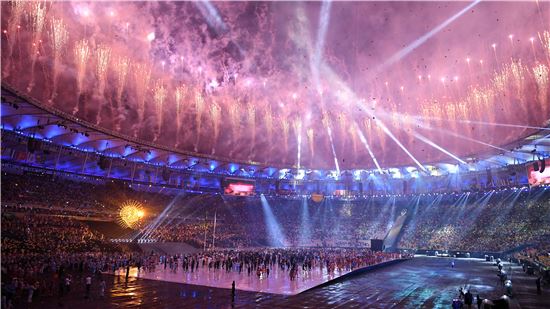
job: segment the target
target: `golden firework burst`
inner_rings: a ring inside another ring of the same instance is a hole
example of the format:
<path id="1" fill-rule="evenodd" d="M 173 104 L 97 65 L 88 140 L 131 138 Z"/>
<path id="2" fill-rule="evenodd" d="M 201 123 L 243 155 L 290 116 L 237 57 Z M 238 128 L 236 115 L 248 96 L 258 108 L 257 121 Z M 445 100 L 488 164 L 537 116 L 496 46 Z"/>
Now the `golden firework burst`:
<path id="1" fill-rule="evenodd" d="M 133 200 L 128 200 L 122 204 L 119 210 L 119 224 L 125 227 L 133 228 L 137 228 L 141 223 L 145 215 L 142 205 L 140 202 Z"/>

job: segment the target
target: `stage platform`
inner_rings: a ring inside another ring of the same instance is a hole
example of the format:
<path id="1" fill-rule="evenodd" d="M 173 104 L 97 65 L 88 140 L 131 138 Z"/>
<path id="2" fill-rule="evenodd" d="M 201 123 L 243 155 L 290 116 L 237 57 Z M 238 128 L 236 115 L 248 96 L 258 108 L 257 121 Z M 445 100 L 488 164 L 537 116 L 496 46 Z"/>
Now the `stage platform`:
<path id="1" fill-rule="evenodd" d="M 297 278 L 290 280 L 289 271 L 276 266 L 271 269 L 268 277 L 264 275 L 259 277 L 254 270 L 249 276 L 245 268 L 241 273 L 234 271 L 228 272 L 222 269 L 214 270 L 207 267 L 201 267 L 193 272 L 189 271 L 185 271 L 180 267 L 175 271 L 171 270 L 168 266 L 165 270 L 163 265 L 158 265 L 155 271 L 149 272 L 142 269 L 138 272 L 137 268 L 130 268 L 129 277 L 195 285 L 210 287 L 230 289 L 234 280 L 237 290 L 267 293 L 285 295 L 295 295 L 311 289 L 338 281 L 348 276 L 357 274 L 399 262 L 404 260 L 400 259 L 389 261 L 366 267 L 356 269 L 352 271 L 334 271 L 328 274 L 326 266 L 322 269 L 318 267 L 314 268 L 310 271 L 304 271 L 300 270 Z M 125 276 L 126 269 L 120 269 L 114 274 L 118 276 Z"/>
<path id="2" fill-rule="evenodd" d="M 492 263 L 479 259 L 455 259 L 456 264 L 455 268 L 450 267 L 451 258 L 425 257 L 421 256 L 406 261 L 372 270 L 347 278 L 336 283 L 314 288 L 296 295 L 286 295 L 244 291 L 238 291 L 233 301 L 229 289 L 136 278 L 130 276 L 127 281 L 124 276 L 104 276 L 107 285 L 105 297 L 100 297 L 97 277 L 92 280 L 91 299 L 84 299 L 84 284 L 80 281 L 76 281 L 70 293 L 61 300 L 56 297 L 41 297 L 30 305 L 21 300 L 21 304 L 14 309 L 38 309 L 63 307 L 83 309 L 112 308 L 205 308 L 228 309 L 238 308 L 295 309 L 311 308 L 320 309 L 347 308 L 389 308 L 393 309 L 426 308 L 451 308 L 452 299 L 458 296 L 458 287 L 468 286 L 474 295 L 480 294 L 482 298 L 497 299 L 506 292 L 496 277 L 496 268 Z M 524 273 L 521 266 L 505 262 L 505 270 L 511 266 L 514 285 L 514 297 L 510 308 L 531 308 L 535 309 L 550 308 L 550 289 L 544 285 L 542 295 L 537 295 L 534 282 L 535 278 Z"/>

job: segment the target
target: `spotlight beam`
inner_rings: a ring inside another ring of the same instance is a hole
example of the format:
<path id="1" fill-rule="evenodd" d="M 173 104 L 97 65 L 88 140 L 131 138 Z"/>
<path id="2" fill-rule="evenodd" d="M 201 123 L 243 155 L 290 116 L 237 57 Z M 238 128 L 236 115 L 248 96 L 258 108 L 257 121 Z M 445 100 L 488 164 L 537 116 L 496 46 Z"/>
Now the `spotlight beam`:
<path id="1" fill-rule="evenodd" d="M 461 163 L 466 165 L 467 163 L 455 155 L 445 149 L 429 139 L 418 133 L 414 132 L 413 135 L 425 143 L 433 147 L 446 154 L 452 158 L 460 162 Z"/>
<path id="2" fill-rule="evenodd" d="M 456 122 L 470 124 L 474 124 L 488 126 L 492 126 L 507 127 L 511 128 L 532 129 L 550 131 L 550 128 L 546 127 L 533 126 L 523 125 L 512 124 L 502 123 L 493 123 L 481 121 L 471 120 L 455 120 Z M 414 118 L 418 119 L 439 120 L 448 120 L 436 117 L 415 116 Z"/>
<path id="3" fill-rule="evenodd" d="M 420 167 L 423 171 L 428 172 L 426 168 L 413 156 L 411 152 L 409 152 L 407 148 L 399 141 L 383 123 L 377 118 L 375 118 L 375 121 L 377 125 L 379 125 L 386 134 L 416 163 L 418 167 Z M 366 109 L 368 113 L 372 116 L 373 116 L 371 112 Z"/>
<path id="4" fill-rule="evenodd" d="M 385 62 L 379 67 L 377 71 L 381 70 L 405 57 L 415 49 L 422 45 L 429 39 L 438 33 L 457 19 L 472 8 L 478 4 L 482 0 L 476 0 L 443 22 L 411 43 L 407 46 L 394 54 Z"/>
<path id="5" fill-rule="evenodd" d="M 151 235 L 153 231 L 164 224 L 166 219 L 172 217 L 171 215 L 174 210 L 174 206 L 176 201 L 175 197 L 163 210 L 153 221 L 149 223 L 144 232 L 142 238 L 146 238 L 150 235 Z M 172 218 L 168 223 L 169 223 L 174 220 Z"/>
<path id="6" fill-rule="evenodd" d="M 331 148 L 333 155 L 335 166 L 339 177 L 340 173 L 340 170 L 335 148 L 332 135 L 332 131 L 331 128 L 329 124 L 327 124 L 326 127 L 329 138 L 329 143 L 330 141 Z"/>
<path id="7" fill-rule="evenodd" d="M 201 13 L 206 20 L 210 27 L 211 27 L 217 32 L 223 32 L 227 31 L 227 25 L 223 21 L 216 7 L 207 0 L 202 0 L 195 3 Z"/>
<path id="8" fill-rule="evenodd" d="M 317 33 L 317 39 L 316 41 L 314 55 L 310 58 L 311 60 L 310 64 L 313 78 L 317 88 L 317 90 L 320 90 L 319 68 L 322 58 L 326 35 L 330 20 L 331 1 L 324 0 L 322 3 L 321 9 L 319 17 L 319 29 Z"/>
<path id="9" fill-rule="evenodd" d="M 502 151 L 506 153 L 510 153 L 514 154 L 517 153 L 488 143 L 471 138 L 442 128 L 435 128 L 421 121 L 418 121 L 414 122 L 411 120 L 407 121 L 410 122 L 428 130 L 433 131 L 437 130 L 439 132 L 466 140 L 486 146 L 492 148 Z M 524 158 L 512 155 L 511 155 L 513 158 L 525 160 Z"/>
<path id="10" fill-rule="evenodd" d="M 270 243 L 270 245 L 274 247 L 278 247 L 286 244 L 286 241 L 280 225 L 277 221 L 276 217 L 275 217 L 267 200 L 263 194 L 261 194 L 260 197 L 266 225 Z"/>
<path id="11" fill-rule="evenodd" d="M 319 63 L 318 65 L 320 73 L 322 71 L 324 78 L 330 83 L 332 87 L 340 89 L 349 94 L 351 98 L 353 98 L 351 102 L 354 102 L 372 116 L 372 113 L 360 103 L 358 97 L 342 79 L 339 75 L 334 72 L 331 67 L 319 58 Z M 377 121 L 385 133 L 424 171 L 427 172 L 426 168 L 409 152 L 406 148 L 389 130 L 381 121 Z M 309 50 L 311 50 L 310 46 L 312 45 L 307 36 L 296 36 L 292 38 L 297 46 L 304 47 Z M 340 170 L 337 158 L 330 126 L 326 125 L 336 168 L 338 172 Z M 323 98 L 321 94 L 321 109 L 324 110 Z M 317 90 L 320 91 L 320 84 L 316 84 Z M 304 19 L 308 17 L 300 15 L 300 19 Z"/>
<path id="12" fill-rule="evenodd" d="M 383 174 L 383 173 L 382 169 L 377 160 L 368 143 L 363 133 L 358 126 L 356 122 L 355 124 L 354 122 L 355 128 L 361 141 L 364 145 L 368 152 L 370 156 L 377 168 L 380 173 Z"/>

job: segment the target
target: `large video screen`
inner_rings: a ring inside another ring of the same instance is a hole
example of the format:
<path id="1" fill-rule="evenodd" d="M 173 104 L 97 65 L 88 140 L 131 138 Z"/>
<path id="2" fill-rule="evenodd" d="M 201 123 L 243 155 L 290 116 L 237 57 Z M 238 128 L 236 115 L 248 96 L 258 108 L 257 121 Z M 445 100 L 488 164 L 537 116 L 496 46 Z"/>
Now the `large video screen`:
<path id="1" fill-rule="evenodd" d="M 255 191 L 255 180 L 236 178 L 225 178 L 223 182 L 223 188 L 224 194 L 230 195 L 243 196 L 249 196 L 254 195 Z"/>
<path id="2" fill-rule="evenodd" d="M 536 186 L 546 184 L 550 184 L 550 159 L 545 159 L 544 164 L 545 166 L 544 171 L 541 172 L 542 167 L 543 163 L 539 160 L 532 163 L 527 166 L 528 178 L 529 184 L 532 186 Z"/>

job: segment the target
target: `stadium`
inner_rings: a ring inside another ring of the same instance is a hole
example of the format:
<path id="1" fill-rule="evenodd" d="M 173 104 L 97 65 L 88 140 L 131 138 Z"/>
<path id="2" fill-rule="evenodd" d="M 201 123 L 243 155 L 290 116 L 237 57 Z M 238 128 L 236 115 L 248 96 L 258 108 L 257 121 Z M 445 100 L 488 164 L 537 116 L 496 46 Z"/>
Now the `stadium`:
<path id="1" fill-rule="evenodd" d="M 102 2 L 13 1 L 1 3 L 1 226 L 2 308 L 477 308 L 550 308 L 550 2 L 474 2 L 218 2 L 212 1 Z"/>

